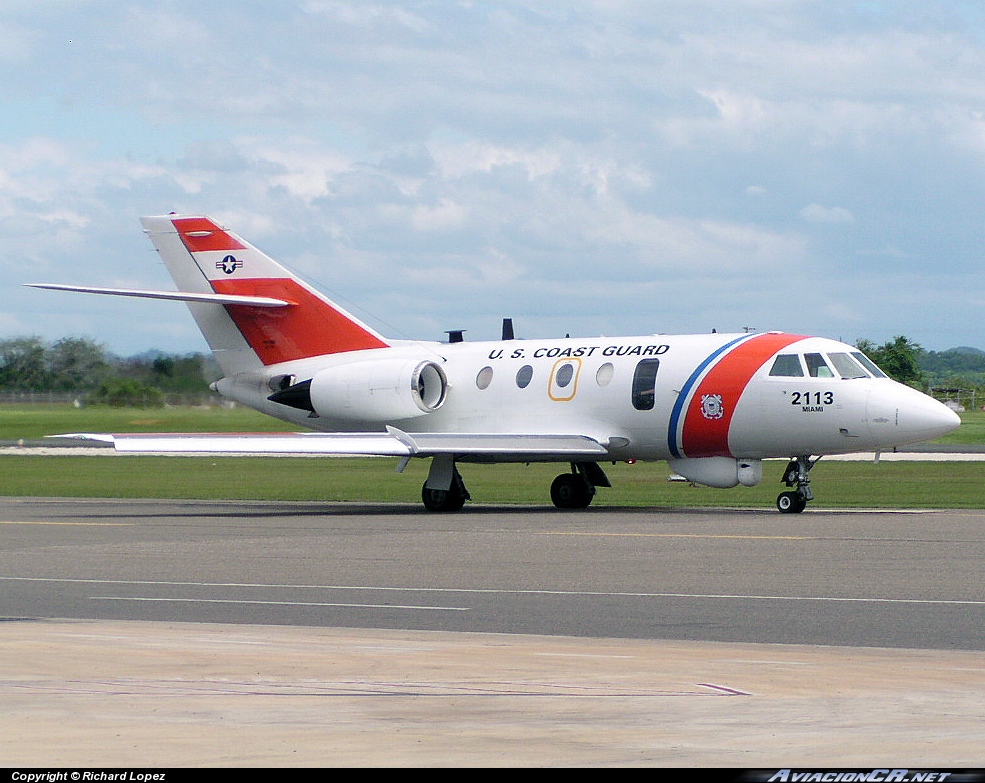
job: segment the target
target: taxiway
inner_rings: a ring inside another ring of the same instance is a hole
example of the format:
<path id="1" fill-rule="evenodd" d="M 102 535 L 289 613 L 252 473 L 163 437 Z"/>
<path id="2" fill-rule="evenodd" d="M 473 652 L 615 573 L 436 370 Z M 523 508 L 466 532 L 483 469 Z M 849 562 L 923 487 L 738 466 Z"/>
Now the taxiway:
<path id="1" fill-rule="evenodd" d="M 594 508 L 576 513 L 520 508 L 471 507 L 466 513 L 433 516 L 412 507 L 346 504 L 27 499 L 0 499 L 0 700 L 0 753 L 7 764 L 177 765 L 556 764 L 724 766 L 910 765 L 983 766 L 979 708 L 985 693 L 985 590 L 980 575 L 985 549 L 985 511 L 811 512 L 796 517 L 753 511 Z"/>

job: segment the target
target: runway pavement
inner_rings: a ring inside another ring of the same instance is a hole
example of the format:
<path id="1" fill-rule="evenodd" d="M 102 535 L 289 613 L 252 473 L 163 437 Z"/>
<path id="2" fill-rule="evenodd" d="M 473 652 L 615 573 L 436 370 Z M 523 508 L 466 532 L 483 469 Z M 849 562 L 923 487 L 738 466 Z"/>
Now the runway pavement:
<path id="1" fill-rule="evenodd" d="M 985 547 L 985 512 L 811 512 L 794 518 L 766 512 L 594 508 L 582 513 L 479 506 L 460 514 L 430 516 L 409 505 L 0 499 L 0 764 L 11 765 L 619 765 L 731 766 L 985 766 L 981 705 L 985 701 L 985 593 L 980 574 Z"/>

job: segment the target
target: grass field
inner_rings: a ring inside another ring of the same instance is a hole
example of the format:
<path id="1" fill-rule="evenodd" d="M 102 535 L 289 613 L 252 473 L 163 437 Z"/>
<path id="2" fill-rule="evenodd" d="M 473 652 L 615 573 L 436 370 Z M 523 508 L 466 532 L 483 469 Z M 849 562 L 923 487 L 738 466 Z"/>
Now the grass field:
<path id="1" fill-rule="evenodd" d="M 399 502 L 418 503 L 428 461 L 414 459 L 403 474 L 395 474 L 396 459 L 104 456 L 11 456 L 0 459 L 3 495 L 16 496 L 188 498 L 204 499 Z M 927 462 L 821 462 L 812 474 L 817 507 L 985 508 L 985 463 Z M 0 409 L 0 440 L 32 439 L 62 432 L 183 431 L 277 431 L 280 423 L 249 410 L 180 408 L 148 411 L 50 406 L 5 406 Z M 599 490 L 595 504 L 632 507 L 697 506 L 771 508 L 782 486 L 779 481 L 784 462 L 765 462 L 763 483 L 756 487 L 719 490 L 668 481 L 670 472 L 664 462 L 604 465 L 615 487 Z M 552 479 L 565 465 L 461 465 L 461 469 L 475 503 L 550 505 L 549 488 Z M 985 441 L 985 413 L 965 414 L 966 427 L 941 442 L 979 445 Z"/>
<path id="2" fill-rule="evenodd" d="M 961 414 L 962 425 L 954 432 L 935 442 L 947 445 L 985 445 L 985 411 L 969 411 Z"/>
<path id="3" fill-rule="evenodd" d="M 198 407 L 188 406 L 151 409 L 117 408 L 98 406 L 76 408 L 70 405 L 4 405 L 0 406 L 0 440 L 36 439 L 50 435 L 83 432 L 206 432 L 211 431 L 234 432 L 255 432 L 284 431 L 284 423 L 244 407 Z"/>

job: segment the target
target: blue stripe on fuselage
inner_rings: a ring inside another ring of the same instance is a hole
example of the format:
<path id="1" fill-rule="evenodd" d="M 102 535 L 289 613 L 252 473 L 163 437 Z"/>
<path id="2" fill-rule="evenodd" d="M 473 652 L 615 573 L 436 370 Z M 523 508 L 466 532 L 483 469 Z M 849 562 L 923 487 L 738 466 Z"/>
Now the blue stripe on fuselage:
<path id="1" fill-rule="evenodd" d="M 693 389 L 704 372 L 717 358 L 739 343 L 757 336 L 754 334 L 748 334 L 735 339 L 717 349 L 698 365 L 680 391 L 671 413 L 668 432 L 668 444 L 669 450 L 673 457 L 679 459 L 684 456 L 680 450 L 677 436 L 680 420 Z"/>

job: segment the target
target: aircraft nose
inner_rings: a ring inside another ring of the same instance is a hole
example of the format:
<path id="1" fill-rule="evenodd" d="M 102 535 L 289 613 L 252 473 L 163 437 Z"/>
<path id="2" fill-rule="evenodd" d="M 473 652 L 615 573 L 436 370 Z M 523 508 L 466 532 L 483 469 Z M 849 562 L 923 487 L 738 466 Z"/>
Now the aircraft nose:
<path id="1" fill-rule="evenodd" d="M 894 384 L 893 393 L 884 395 L 873 395 L 869 402 L 869 421 L 873 430 L 886 438 L 886 445 L 900 446 L 939 438 L 955 430 L 961 423 L 958 415 L 950 408 L 925 394 L 901 384 Z"/>

